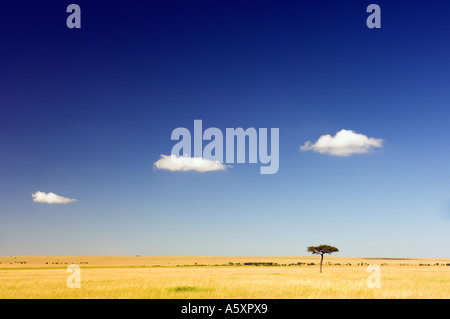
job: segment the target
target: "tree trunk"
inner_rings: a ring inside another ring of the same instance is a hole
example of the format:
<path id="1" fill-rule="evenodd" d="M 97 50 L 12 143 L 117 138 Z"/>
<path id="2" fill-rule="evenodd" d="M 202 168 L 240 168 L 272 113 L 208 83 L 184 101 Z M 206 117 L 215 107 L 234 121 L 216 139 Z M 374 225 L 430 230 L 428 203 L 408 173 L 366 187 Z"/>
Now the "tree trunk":
<path id="1" fill-rule="evenodd" d="M 323 254 L 321 254 L 320 267 L 320 273 L 322 273 L 322 266 L 323 258 Z"/>

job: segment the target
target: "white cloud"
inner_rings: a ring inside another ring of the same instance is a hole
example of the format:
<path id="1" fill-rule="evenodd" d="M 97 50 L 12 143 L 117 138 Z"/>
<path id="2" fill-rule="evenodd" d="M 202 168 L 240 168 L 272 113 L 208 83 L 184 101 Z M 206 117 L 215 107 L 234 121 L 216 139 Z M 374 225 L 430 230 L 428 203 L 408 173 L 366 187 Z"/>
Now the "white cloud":
<path id="1" fill-rule="evenodd" d="M 60 196 L 56 194 L 51 192 L 47 193 L 39 191 L 32 193 L 33 200 L 34 202 L 52 204 L 65 204 L 70 203 L 76 201 L 76 199 L 72 199 Z"/>
<path id="2" fill-rule="evenodd" d="M 213 161 L 199 157 L 176 156 L 174 155 L 161 155 L 160 159 L 153 164 L 156 169 L 168 170 L 173 171 L 189 171 L 191 170 L 200 172 L 217 171 L 221 171 L 226 170 L 227 166 L 223 164 L 218 161 Z"/>
<path id="3" fill-rule="evenodd" d="M 377 138 L 372 138 L 362 134 L 356 133 L 354 131 L 342 129 L 341 131 L 337 132 L 335 136 L 328 135 L 322 135 L 313 145 L 309 140 L 299 149 L 303 151 L 311 150 L 323 154 L 328 154 L 338 156 L 348 156 L 352 154 L 358 154 L 367 153 L 373 150 L 373 149 L 382 147 L 383 139 Z"/>

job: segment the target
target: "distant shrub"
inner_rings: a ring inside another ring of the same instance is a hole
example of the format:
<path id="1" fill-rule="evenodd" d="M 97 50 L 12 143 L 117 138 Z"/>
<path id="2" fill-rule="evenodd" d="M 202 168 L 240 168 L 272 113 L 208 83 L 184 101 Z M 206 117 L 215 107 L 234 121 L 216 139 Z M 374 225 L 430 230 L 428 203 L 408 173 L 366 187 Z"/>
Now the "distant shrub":
<path id="1" fill-rule="evenodd" d="M 177 292 L 195 291 L 201 290 L 200 288 L 189 286 L 175 286 L 177 287 L 169 288 L 169 290 Z"/>
<path id="2" fill-rule="evenodd" d="M 278 264 L 277 263 L 269 262 L 248 262 L 244 263 L 244 265 L 249 266 L 278 266 Z"/>

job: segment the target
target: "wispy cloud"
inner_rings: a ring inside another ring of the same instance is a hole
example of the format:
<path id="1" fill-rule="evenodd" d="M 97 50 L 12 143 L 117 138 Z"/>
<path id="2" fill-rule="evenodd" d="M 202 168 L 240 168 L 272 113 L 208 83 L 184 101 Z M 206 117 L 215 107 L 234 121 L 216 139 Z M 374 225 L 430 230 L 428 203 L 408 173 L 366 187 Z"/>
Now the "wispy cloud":
<path id="1" fill-rule="evenodd" d="M 174 155 L 161 155 L 160 159 L 154 163 L 154 167 L 159 170 L 180 171 L 195 171 L 199 172 L 218 171 L 223 171 L 227 169 L 227 166 L 217 161 L 213 161 L 199 157 L 176 156 Z"/>
<path id="2" fill-rule="evenodd" d="M 76 199 L 67 198 L 56 194 L 51 192 L 47 193 L 39 191 L 32 193 L 32 195 L 33 201 L 38 203 L 57 204 L 65 204 L 70 203 L 76 201 Z"/>
<path id="3" fill-rule="evenodd" d="M 383 139 L 368 137 L 365 135 L 357 133 L 351 130 L 342 129 L 341 131 L 337 132 L 335 136 L 328 135 L 322 135 L 314 144 L 308 141 L 302 146 L 301 145 L 300 150 L 305 151 L 311 150 L 315 152 L 337 156 L 348 156 L 354 154 L 359 154 L 371 152 L 375 148 L 380 148 L 383 144 Z"/>

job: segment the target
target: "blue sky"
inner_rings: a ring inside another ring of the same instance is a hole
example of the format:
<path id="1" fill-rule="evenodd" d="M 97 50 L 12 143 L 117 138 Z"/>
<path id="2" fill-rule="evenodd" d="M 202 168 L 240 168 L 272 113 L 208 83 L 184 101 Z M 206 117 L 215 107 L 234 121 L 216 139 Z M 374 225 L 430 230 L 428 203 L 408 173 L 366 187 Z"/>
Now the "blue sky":
<path id="1" fill-rule="evenodd" d="M 306 246 L 324 243 L 339 247 L 341 256 L 430 257 L 450 257 L 450 175 L 449 164 L 450 72 L 449 4 L 445 1 L 347 1 L 134 1 L 119 4 L 103 1 L 77 1 L 81 8 L 81 29 L 66 28 L 68 1 L 43 1 L 0 5 L 0 255 L 96 254 L 101 255 L 306 255 Z M 225 171 L 200 173 L 154 170 L 153 163 L 172 150 L 171 131 L 179 126 L 193 130 L 194 119 L 202 119 L 204 127 L 280 128 L 280 166 L 277 175 L 259 175 L 259 164 L 235 164 Z M 299 150 L 301 145 L 327 134 L 334 135 L 343 128 L 383 140 L 383 147 L 367 153 L 344 157 Z M 78 200 L 67 204 L 34 203 L 31 194 L 38 191 L 49 192 Z M 380 4 L 382 29 L 368 29 L 366 7 L 373 2 Z"/>

